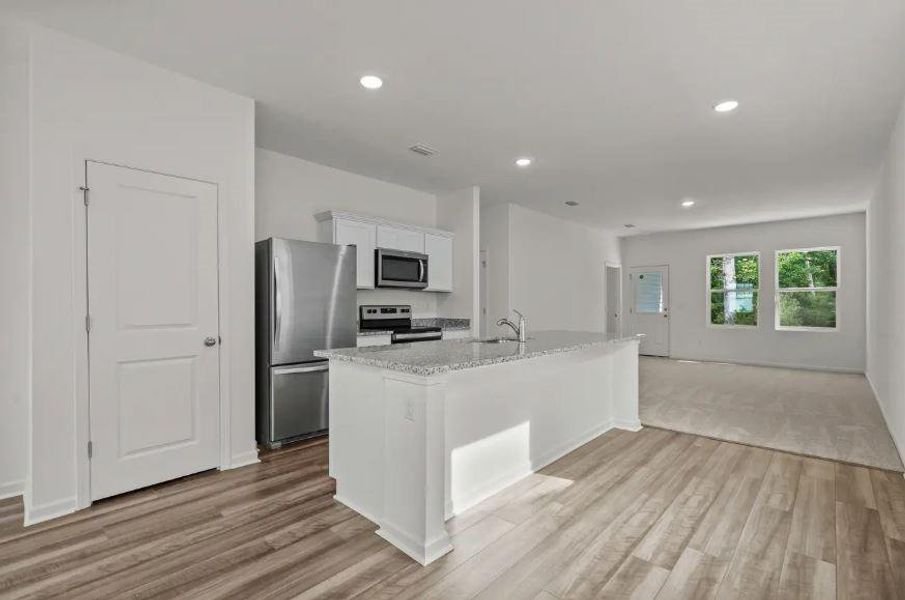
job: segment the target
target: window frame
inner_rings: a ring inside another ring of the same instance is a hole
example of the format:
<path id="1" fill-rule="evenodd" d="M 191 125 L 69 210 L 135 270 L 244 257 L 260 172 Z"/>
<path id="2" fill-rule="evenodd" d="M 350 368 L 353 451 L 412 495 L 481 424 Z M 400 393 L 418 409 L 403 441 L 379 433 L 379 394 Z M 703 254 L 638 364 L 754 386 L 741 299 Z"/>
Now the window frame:
<path id="1" fill-rule="evenodd" d="M 775 331 L 834 333 L 840 330 L 839 290 L 842 280 L 841 273 L 842 257 L 841 246 L 817 246 L 813 247 L 777 249 L 774 254 L 774 327 Z M 779 288 L 779 255 L 783 253 L 797 252 L 826 251 L 831 250 L 836 251 L 836 285 L 812 288 Z M 807 292 L 810 291 L 835 292 L 835 327 L 785 326 L 780 325 L 780 297 L 781 293 L 800 292 Z"/>
<path id="2" fill-rule="evenodd" d="M 733 329 L 748 330 L 757 329 L 760 325 L 760 294 L 762 278 L 762 264 L 760 251 L 743 251 L 743 252 L 708 254 L 705 259 L 706 292 L 705 313 L 705 322 L 707 327 L 715 329 Z M 758 302 L 755 311 L 755 316 L 757 323 L 753 325 L 727 324 L 715 324 L 711 322 L 712 293 L 725 293 L 729 291 L 733 291 L 737 292 L 739 290 L 727 290 L 723 288 L 715 290 L 711 287 L 710 264 L 712 258 L 735 257 L 737 256 L 754 256 L 757 258 L 758 270 L 758 287 L 751 290 L 749 290 L 758 294 Z"/>

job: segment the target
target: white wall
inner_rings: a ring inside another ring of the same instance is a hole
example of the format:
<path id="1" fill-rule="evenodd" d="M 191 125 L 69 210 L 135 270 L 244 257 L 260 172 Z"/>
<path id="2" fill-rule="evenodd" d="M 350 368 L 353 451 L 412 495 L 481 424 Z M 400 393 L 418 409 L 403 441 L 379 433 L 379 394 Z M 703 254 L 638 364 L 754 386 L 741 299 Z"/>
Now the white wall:
<path id="1" fill-rule="evenodd" d="M 27 399 L 29 394 L 30 342 L 30 215 L 28 195 L 28 40 L 22 28 L 0 22 L 0 282 L 0 374 L 0 489 L 0 498 L 22 494 L 25 482 L 27 430 Z"/>
<path id="2" fill-rule="evenodd" d="M 905 462 L 905 316 L 902 309 L 905 304 L 905 269 L 901 260 L 905 253 L 905 106 L 904 104 L 892 134 L 882 176 L 877 190 L 868 210 L 868 283 L 867 376 L 873 387 L 890 431 Z"/>
<path id="3" fill-rule="evenodd" d="M 439 195 L 437 201 L 437 228 L 454 232 L 453 281 L 453 293 L 437 293 L 437 314 L 442 317 L 461 318 L 471 318 L 472 332 L 480 332 L 479 267 L 480 206 L 480 191 L 478 187 L 469 187 L 464 189 Z"/>
<path id="4" fill-rule="evenodd" d="M 620 262 L 619 240 L 601 231 L 516 205 L 487 206 L 482 212 L 482 222 L 486 218 L 481 247 L 488 250 L 488 279 L 493 281 L 490 291 L 489 333 L 503 332 L 495 326 L 496 319 L 507 315 L 509 308 L 517 309 L 526 315 L 529 331 L 557 329 L 605 332 L 605 261 Z M 501 284 L 500 273 L 505 273 L 506 285 Z"/>
<path id="5" fill-rule="evenodd" d="M 623 238 L 624 294 L 624 318 L 630 320 L 631 290 L 627 277 L 630 267 L 669 265 L 670 355 L 675 358 L 728 361 L 796 367 L 863 371 L 865 363 L 865 217 L 863 213 L 847 215 L 647 235 Z M 837 318 L 839 330 L 835 332 L 802 332 L 776 331 L 774 327 L 774 250 L 782 249 L 841 245 L 840 272 L 840 288 L 837 298 Z M 706 255 L 740 252 L 760 251 L 759 326 L 754 329 L 723 329 L 707 327 L 706 300 Z M 630 330 L 630 323 L 625 323 L 625 331 Z"/>
<path id="6" fill-rule="evenodd" d="M 33 261 L 32 325 L 33 365 L 31 412 L 33 422 L 25 499 L 27 521 L 43 519 L 74 509 L 77 495 L 77 469 L 87 467 L 86 448 L 76 446 L 77 428 L 87 436 L 87 420 L 76 412 L 76 395 L 86 391 L 84 349 L 84 259 L 77 242 L 84 236 L 84 209 L 78 187 L 83 183 L 85 158 L 209 181 L 218 184 L 221 231 L 221 286 L 226 293 L 221 308 L 225 386 L 231 415 L 229 461 L 232 466 L 256 460 L 254 433 L 253 249 L 254 229 L 254 101 L 36 26 L 31 29 L 31 189 Z"/>
<path id="7" fill-rule="evenodd" d="M 326 210 L 340 210 L 380 217 L 406 223 L 436 228 L 437 214 L 437 200 L 435 195 L 360 175 L 321 165 L 258 147 L 256 154 L 255 238 L 281 237 L 318 242 L 317 223 L 313 215 Z M 433 317 L 437 312 L 437 295 L 433 293 L 381 289 L 377 290 L 360 290 L 357 295 L 359 304 L 399 303 L 412 305 L 416 316 Z"/>

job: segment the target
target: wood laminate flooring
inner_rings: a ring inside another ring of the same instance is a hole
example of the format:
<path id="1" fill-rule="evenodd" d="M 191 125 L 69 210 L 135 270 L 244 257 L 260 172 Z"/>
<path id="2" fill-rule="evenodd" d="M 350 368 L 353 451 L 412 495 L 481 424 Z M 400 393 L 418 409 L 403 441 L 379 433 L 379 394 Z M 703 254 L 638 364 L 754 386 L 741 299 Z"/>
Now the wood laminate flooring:
<path id="1" fill-rule="evenodd" d="M 571 598 L 905 598 L 905 480 L 897 474 L 651 428 L 638 432 L 611 431 L 448 522 L 455 551 L 424 568 L 374 534 L 375 525 L 331 499 L 335 484 L 327 475 L 327 445 L 322 441 L 265 454 L 259 464 L 227 472 L 208 472 L 107 500 L 73 515 L 23 530 L 20 500 L 0 501 L 0 598 L 216 598 L 501 599 L 553 600 Z"/>

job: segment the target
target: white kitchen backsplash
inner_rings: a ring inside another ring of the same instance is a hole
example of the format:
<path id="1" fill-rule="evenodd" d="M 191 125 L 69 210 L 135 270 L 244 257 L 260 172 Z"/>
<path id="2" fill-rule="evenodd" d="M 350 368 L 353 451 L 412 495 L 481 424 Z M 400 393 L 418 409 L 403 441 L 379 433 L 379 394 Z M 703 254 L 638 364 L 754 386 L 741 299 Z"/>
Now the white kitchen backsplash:
<path id="1" fill-rule="evenodd" d="M 367 304 L 404 304 L 411 305 L 413 318 L 429 318 L 437 316 L 437 299 L 435 293 L 397 289 L 382 288 L 370 290 L 357 290 L 358 305 Z"/>

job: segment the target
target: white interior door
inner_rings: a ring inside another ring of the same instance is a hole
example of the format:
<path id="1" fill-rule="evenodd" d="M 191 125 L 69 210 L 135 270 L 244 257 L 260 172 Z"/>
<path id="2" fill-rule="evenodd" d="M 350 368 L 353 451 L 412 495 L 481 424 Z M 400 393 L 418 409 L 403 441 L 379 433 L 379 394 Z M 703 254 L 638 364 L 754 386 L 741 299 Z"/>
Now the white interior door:
<path id="1" fill-rule="evenodd" d="M 90 317 L 89 344 L 91 463 L 91 498 L 95 500 L 214 467 L 219 465 L 219 369 L 217 239 L 217 188 L 210 184 L 89 161 L 87 171 L 90 203 L 88 209 L 88 298 Z"/>
<path id="2" fill-rule="evenodd" d="M 640 344 L 640 353 L 645 355 L 669 356 L 669 305 L 668 266 L 657 266 L 655 267 L 635 267 L 630 270 L 630 279 L 632 303 L 630 313 L 633 333 L 645 334 Z"/>

